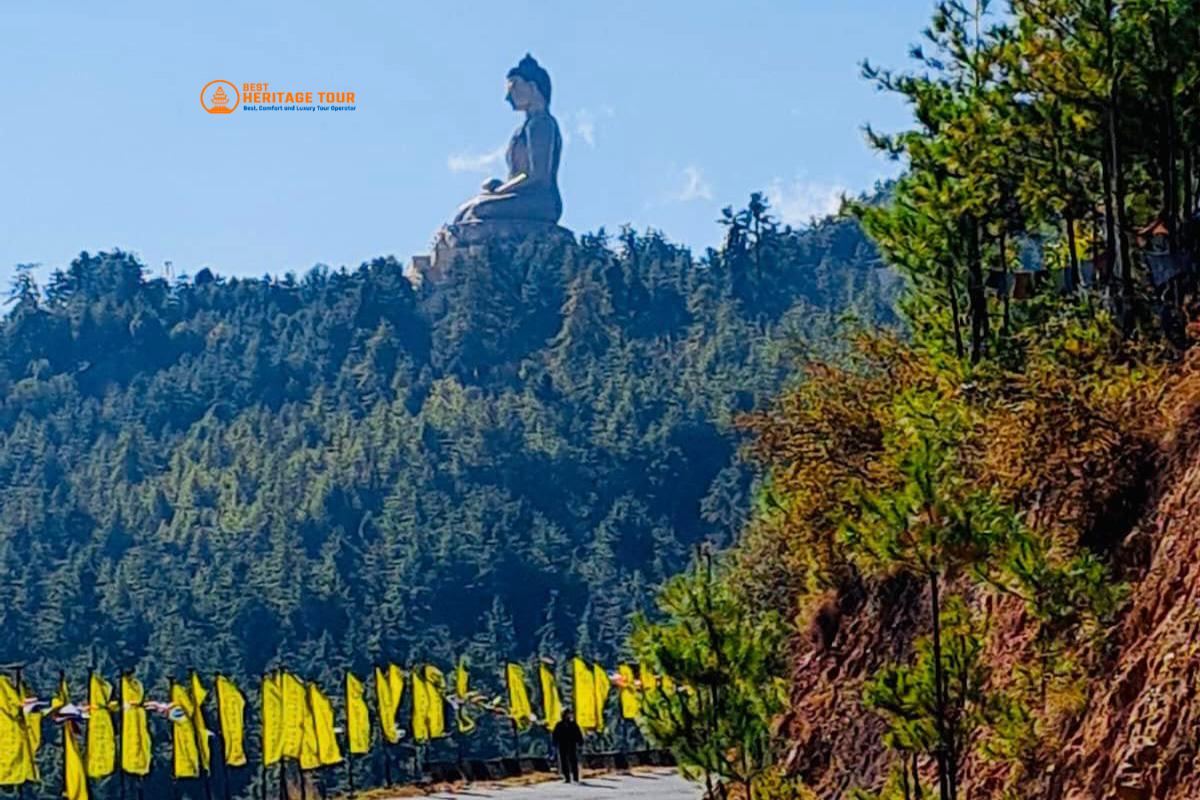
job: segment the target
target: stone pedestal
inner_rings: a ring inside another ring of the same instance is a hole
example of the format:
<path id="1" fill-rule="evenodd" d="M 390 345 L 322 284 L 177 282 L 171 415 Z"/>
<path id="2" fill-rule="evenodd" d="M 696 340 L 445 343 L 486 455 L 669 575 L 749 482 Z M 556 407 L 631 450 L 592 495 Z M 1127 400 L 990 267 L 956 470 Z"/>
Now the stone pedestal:
<path id="1" fill-rule="evenodd" d="M 405 272 L 406 276 L 415 283 L 430 281 L 435 283 L 445 279 L 456 257 L 473 258 L 486 257 L 488 246 L 515 246 L 531 238 L 557 243 L 574 242 L 574 234 L 569 230 L 551 222 L 527 220 L 485 220 L 480 222 L 448 224 L 439 231 L 435 239 L 432 253 L 414 256 Z"/>

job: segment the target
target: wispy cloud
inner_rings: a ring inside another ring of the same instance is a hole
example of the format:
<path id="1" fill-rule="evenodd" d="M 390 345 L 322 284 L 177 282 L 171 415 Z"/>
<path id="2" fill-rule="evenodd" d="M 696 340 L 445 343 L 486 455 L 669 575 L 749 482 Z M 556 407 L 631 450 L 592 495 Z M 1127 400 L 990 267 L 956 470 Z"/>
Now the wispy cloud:
<path id="1" fill-rule="evenodd" d="M 797 227 L 810 223 L 814 218 L 818 219 L 837 212 L 840 207 L 842 197 L 850 191 L 844 186 L 835 182 L 810 181 L 800 177 L 794 178 L 789 183 L 777 177 L 769 185 L 766 192 L 767 197 L 779 219 L 790 226 Z"/>
<path id="2" fill-rule="evenodd" d="M 506 146 L 501 146 L 495 150 L 479 154 L 462 153 L 449 156 L 447 160 L 447 167 L 454 172 L 489 172 L 504 161 Z"/>
<path id="3" fill-rule="evenodd" d="M 679 202 L 688 202 L 696 200 L 712 200 L 713 196 L 712 188 L 699 168 L 693 165 L 688 165 L 681 170 L 682 185 L 676 190 L 670 193 L 670 199 Z"/>
<path id="4" fill-rule="evenodd" d="M 574 132 L 578 134 L 590 147 L 595 147 L 595 118 L 585 109 L 576 116 L 574 127 Z"/>
<path id="5" fill-rule="evenodd" d="M 609 105 L 604 105 L 597 110 L 582 108 L 576 111 L 568 111 L 561 114 L 559 118 L 561 131 L 565 142 L 569 144 L 576 136 L 590 148 L 595 148 L 597 141 L 596 136 L 598 126 L 602 120 L 611 118 L 615 116 L 615 108 Z"/>

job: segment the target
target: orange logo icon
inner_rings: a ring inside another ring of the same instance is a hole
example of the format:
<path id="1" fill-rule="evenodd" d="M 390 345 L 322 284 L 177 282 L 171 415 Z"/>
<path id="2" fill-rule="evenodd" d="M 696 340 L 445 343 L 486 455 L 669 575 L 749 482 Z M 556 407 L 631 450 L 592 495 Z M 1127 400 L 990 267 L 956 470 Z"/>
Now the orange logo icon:
<path id="1" fill-rule="evenodd" d="M 235 84 L 225 80 L 213 80 L 204 86 L 200 95 L 200 101 L 203 108 L 210 114 L 230 114 L 240 105 L 240 96 Z"/>

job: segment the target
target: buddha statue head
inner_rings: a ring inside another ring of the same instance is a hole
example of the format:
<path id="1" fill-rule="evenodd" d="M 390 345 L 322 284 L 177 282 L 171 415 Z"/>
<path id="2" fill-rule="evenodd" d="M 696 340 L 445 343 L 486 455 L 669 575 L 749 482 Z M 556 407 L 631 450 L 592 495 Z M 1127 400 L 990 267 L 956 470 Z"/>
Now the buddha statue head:
<path id="1" fill-rule="evenodd" d="M 516 111 L 528 111 L 548 108 L 551 96 L 551 82 L 548 73 L 528 52 L 517 66 L 507 72 L 506 99 Z"/>

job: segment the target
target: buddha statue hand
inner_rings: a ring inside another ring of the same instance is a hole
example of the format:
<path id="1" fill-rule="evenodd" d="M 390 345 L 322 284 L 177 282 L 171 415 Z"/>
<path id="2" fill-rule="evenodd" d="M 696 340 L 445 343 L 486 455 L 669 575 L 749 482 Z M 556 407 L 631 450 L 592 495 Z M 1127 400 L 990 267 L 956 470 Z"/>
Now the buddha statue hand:
<path id="1" fill-rule="evenodd" d="M 493 178 L 482 184 L 482 190 L 487 193 L 491 193 L 504 183 L 501 179 Z"/>

